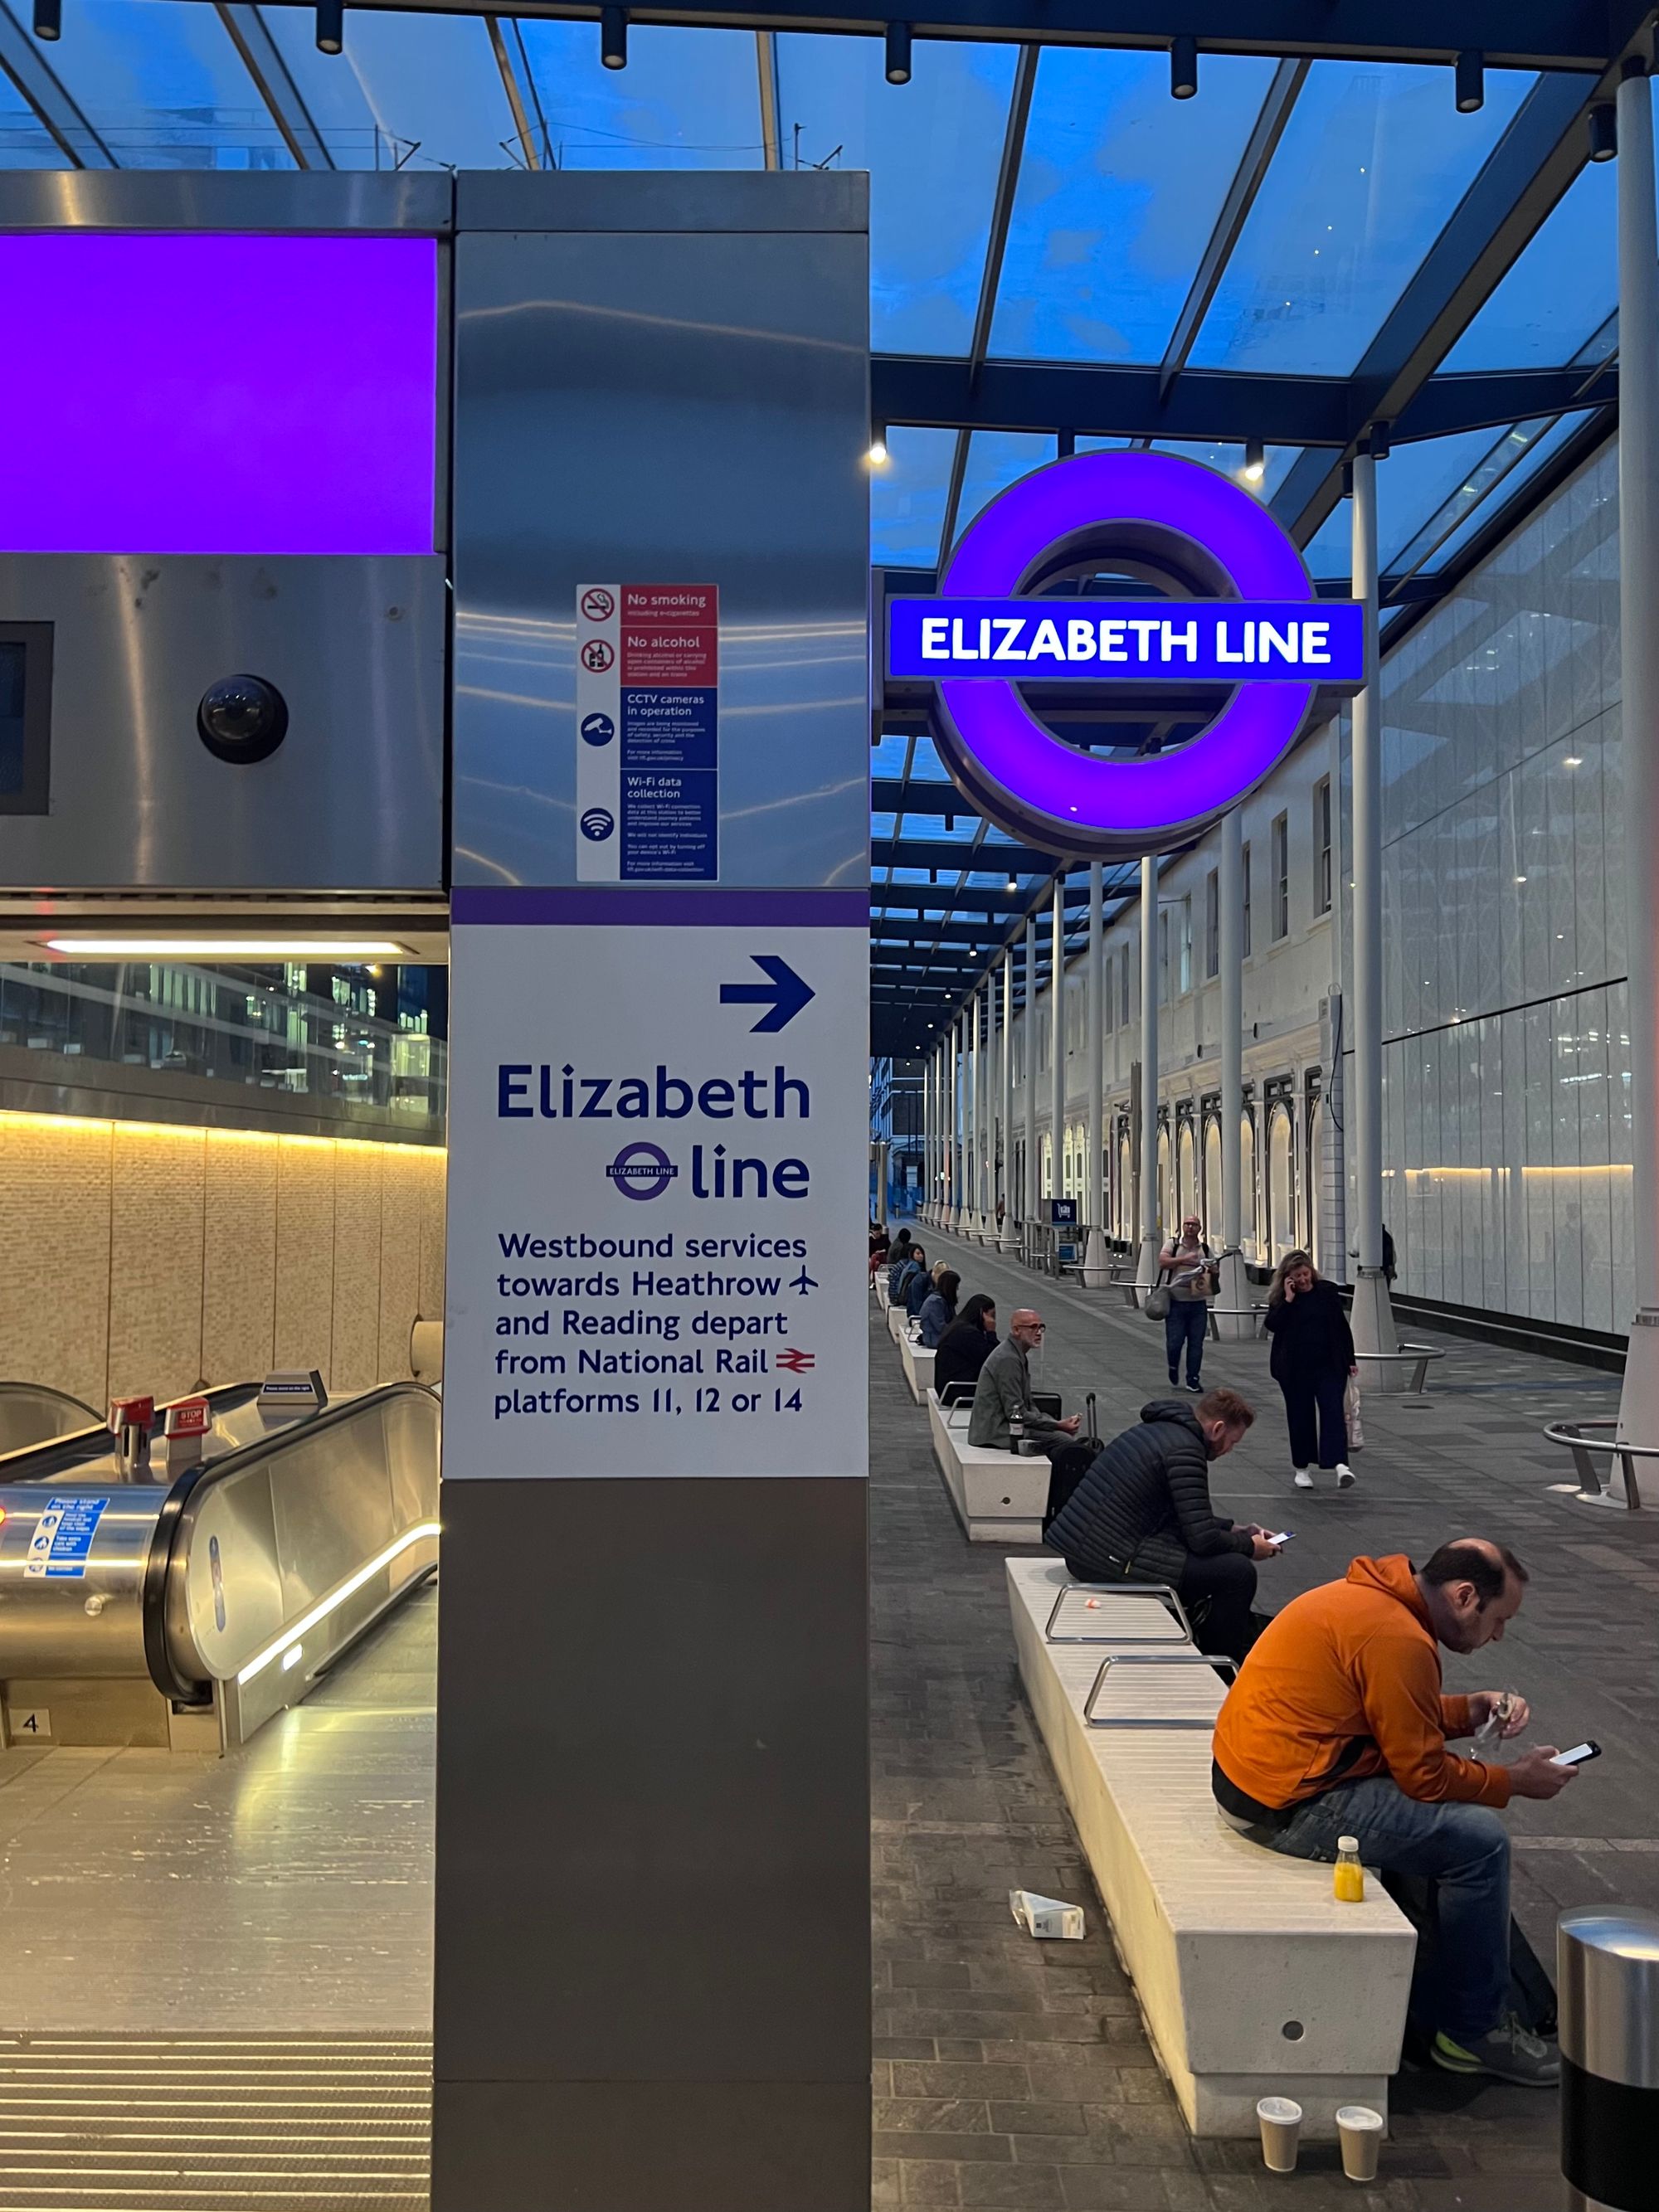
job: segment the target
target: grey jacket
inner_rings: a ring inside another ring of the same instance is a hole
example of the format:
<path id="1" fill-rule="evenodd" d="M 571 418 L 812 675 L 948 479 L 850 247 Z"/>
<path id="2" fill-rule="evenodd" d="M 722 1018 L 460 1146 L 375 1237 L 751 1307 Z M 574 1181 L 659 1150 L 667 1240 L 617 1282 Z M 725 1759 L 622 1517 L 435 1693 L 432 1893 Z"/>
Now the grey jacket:
<path id="1" fill-rule="evenodd" d="M 1059 1428 L 1058 1421 L 1033 1407 L 1028 1358 L 1024 1349 L 1010 1336 L 998 1344 L 980 1370 L 969 1420 L 969 1443 L 976 1446 L 1007 1449 L 1012 1446 L 1012 1422 L 1019 1419 L 1026 1436 L 1053 1434 Z"/>
<path id="2" fill-rule="evenodd" d="M 1079 1580 L 1102 1582 L 1142 1577 L 1177 1584 L 1189 1559 L 1232 1552 L 1250 1556 L 1254 1548 L 1252 1537 L 1214 1510 L 1209 1490 L 1209 1459 L 1203 1432 L 1192 1407 L 1178 1401 L 1161 1400 L 1145 1405 L 1139 1425 L 1109 1441 L 1052 1522 L 1043 1540 Z"/>

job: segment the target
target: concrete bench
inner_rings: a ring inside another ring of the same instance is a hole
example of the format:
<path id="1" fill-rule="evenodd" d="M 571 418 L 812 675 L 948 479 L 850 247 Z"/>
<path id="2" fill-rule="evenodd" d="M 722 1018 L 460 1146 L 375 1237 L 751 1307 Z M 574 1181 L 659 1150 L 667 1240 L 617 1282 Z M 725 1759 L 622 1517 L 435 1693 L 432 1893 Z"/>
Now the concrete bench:
<path id="1" fill-rule="evenodd" d="M 1157 1598 L 1101 1594 L 1100 1628 L 1091 1642 L 1048 1640 L 1057 1601 L 1073 1584 L 1060 1563 L 1010 1559 L 1006 1576 L 1024 1686 L 1076 1823 L 1126 1971 L 1131 1975 L 1148 2033 L 1194 2136 L 1255 2137 L 1256 2100 L 1265 2094 L 1287 2094 L 1304 2105 L 1305 2133 L 1329 2141 L 1338 2106 L 1359 2102 L 1386 2114 L 1389 2079 L 1398 2067 L 1415 1948 L 1415 1933 L 1372 1875 L 1362 1905 L 1337 1904 L 1329 1867 L 1280 1858 L 1236 1833 L 1219 1815 L 1211 1792 L 1211 1730 L 1224 1691 L 1213 1670 L 1177 1652 L 1173 1665 L 1147 1650 L 1148 1637 L 1169 1638 Z M 1071 1600 L 1066 1629 L 1076 1638 L 1079 1601 Z"/>
<path id="2" fill-rule="evenodd" d="M 875 1271 L 871 1279 L 873 1291 L 878 1307 L 884 1314 L 890 1310 L 890 1301 L 888 1288 L 886 1271 L 884 1267 Z"/>
<path id="3" fill-rule="evenodd" d="M 898 1340 L 905 1382 L 914 1401 L 919 1405 L 923 1403 L 931 1384 L 934 1358 L 934 1351 L 906 1335 Z"/>
<path id="4" fill-rule="evenodd" d="M 1039 1544 L 1052 1469 L 1046 1455 L 1025 1456 L 968 1443 L 970 1407 L 966 1404 L 943 1409 L 935 1391 L 927 1389 L 927 1401 L 934 1454 L 957 1516 L 969 1541 L 1018 1545 Z"/>
<path id="5" fill-rule="evenodd" d="M 896 1344 L 902 1341 L 907 1331 L 909 1316 L 902 1305 L 889 1304 L 885 1310 L 885 1317 L 889 1332 Z"/>

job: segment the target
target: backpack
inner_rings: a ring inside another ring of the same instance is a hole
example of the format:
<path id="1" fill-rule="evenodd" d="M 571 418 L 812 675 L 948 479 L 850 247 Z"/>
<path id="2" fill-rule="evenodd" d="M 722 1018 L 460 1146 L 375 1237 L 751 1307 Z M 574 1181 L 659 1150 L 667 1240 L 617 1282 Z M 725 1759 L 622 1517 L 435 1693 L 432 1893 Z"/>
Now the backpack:
<path id="1" fill-rule="evenodd" d="M 1085 1395 L 1085 1417 L 1080 1434 L 1054 1455 L 1051 1463 L 1051 1475 L 1042 1525 L 1044 1536 L 1104 1446 L 1094 1432 L 1097 1428 L 1095 1393 Z"/>

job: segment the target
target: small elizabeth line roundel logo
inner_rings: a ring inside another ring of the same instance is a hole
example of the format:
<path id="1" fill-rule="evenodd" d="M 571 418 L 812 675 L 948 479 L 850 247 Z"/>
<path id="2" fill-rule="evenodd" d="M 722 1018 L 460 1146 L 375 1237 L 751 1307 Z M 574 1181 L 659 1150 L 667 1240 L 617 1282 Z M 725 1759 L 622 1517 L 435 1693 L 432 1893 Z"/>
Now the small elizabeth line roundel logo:
<path id="1" fill-rule="evenodd" d="M 605 1171 L 621 1194 L 639 1201 L 662 1196 L 678 1171 L 660 1146 L 641 1139 L 623 1147 Z"/>

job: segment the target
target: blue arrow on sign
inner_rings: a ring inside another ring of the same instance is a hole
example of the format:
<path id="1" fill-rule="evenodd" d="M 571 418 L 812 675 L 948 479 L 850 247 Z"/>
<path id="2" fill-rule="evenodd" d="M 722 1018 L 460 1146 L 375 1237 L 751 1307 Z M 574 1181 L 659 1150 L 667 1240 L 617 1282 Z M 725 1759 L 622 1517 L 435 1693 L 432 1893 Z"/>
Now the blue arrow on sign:
<path id="1" fill-rule="evenodd" d="M 816 994 L 784 960 L 774 955 L 750 955 L 753 963 L 769 980 L 764 983 L 729 983 L 720 986 L 720 998 L 722 1004 L 761 1004 L 769 1009 L 762 1018 L 751 1024 L 751 1033 L 770 1033 L 782 1030 L 809 1002 Z"/>

